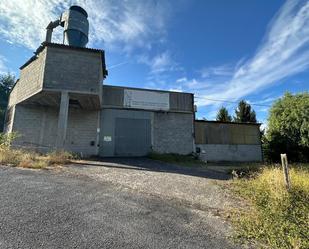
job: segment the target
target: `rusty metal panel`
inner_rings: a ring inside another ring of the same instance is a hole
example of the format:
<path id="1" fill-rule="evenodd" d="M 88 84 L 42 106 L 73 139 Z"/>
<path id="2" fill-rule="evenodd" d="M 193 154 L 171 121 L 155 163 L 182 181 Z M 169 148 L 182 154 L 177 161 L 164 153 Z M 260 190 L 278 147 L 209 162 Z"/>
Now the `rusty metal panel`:
<path id="1" fill-rule="evenodd" d="M 210 125 L 206 125 L 206 143 L 209 144 L 222 144 L 223 142 L 222 129 L 221 125 L 208 124 Z"/>
<path id="2" fill-rule="evenodd" d="M 186 93 L 170 92 L 170 110 L 179 111 L 184 111 L 193 112 L 193 95 L 191 94 Z"/>
<path id="3" fill-rule="evenodd" d="M 260 144 L 260 134 L 259 129 L 256 128 L 258 127 L 250 126 L 246 126 L 244 131 L 245 133 L 245 144 Z"/>
<path id="4" fill-rule="evenodd" d="M 232 123 L 205 122 L 195 122 L 195 136 L 196 144 L 228 144 L 239 145 L 243 144 L 248 145 L 259 145 L 260 141 L 259 126 L 257 125 L 251 125 Z"/>
<path id="5" fill-rule="evenodd" d="M 108 106 L 123 107 L 124 89 L 122 88 L 106 86 L 103 86 L 103 106 Z"/>
<path id="6" fill-rule="evenodd" d="M 206 140 L 205 125 L 202 124 L 204 123 L 195 122 L 195 143 L 198 144 L 206 144 Z"/>

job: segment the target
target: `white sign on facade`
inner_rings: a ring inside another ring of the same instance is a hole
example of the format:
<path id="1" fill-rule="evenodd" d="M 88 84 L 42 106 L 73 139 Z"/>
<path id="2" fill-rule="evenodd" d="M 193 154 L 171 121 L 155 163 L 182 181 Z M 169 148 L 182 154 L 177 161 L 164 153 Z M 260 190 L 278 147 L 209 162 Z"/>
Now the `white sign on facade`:
<path id="1" fill-rule="evenodd" d="M 111 142 L 112 141 L 112 137 L 110 136 L 104 136 L 103 140 L 106 142 Z"/>
<path id="2" fill-rule="evenodd" d="M 165 111 L 169 110 L 169 93 L 163 92 L 157 92 L 147 91 L 135 90 L 125 89 L 124 92 L 124 107 L 131 108 L 143 109 L 154 110 L 165 110 Z"/>

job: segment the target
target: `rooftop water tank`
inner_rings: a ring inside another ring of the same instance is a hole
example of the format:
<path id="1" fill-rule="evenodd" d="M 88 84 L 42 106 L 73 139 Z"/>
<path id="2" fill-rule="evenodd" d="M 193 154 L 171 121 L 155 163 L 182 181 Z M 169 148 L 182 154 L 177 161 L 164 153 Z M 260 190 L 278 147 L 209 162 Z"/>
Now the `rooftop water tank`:
<path id="1" fill-rule="evenodd" d="M 64 29 L 64 43 L 69 45 L 72 46 L 81 47 L 85 47 L 88 41 L 89 23 L 87 17 L 88 19 L 88 15 L 87 13 L 84 9 L 79 6 L 71 6 L 67 11 L 62 14 L 60 20 L 60 25 L 65 28 Z"/>

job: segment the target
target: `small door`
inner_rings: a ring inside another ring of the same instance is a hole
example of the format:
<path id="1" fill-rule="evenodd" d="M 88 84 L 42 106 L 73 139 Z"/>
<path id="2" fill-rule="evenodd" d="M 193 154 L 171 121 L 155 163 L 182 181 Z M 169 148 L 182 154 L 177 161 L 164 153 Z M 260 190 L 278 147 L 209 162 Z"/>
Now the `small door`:
<path id="1" fill-rule="evenodd" d="M 120 118 L 116 118 L 115 123 L 115 156 L 145 156 L 150 152 L 151 148 L 151 124 L 149 119 L 142 119 Z"/>

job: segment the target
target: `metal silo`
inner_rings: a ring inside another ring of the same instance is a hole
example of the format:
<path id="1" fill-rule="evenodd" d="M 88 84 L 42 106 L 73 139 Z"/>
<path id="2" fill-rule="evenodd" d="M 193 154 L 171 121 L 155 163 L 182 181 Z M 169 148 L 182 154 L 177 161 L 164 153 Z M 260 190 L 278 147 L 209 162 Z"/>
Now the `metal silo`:
<path id="1" fill-rule="evenodd" d="M 64 43 L 65 43 L 71 46 L 84 47 L 85 47 L 88 41 L 89 24 L 88 19 L 87 21 L 88 16 L 87 12 L 82 8 L 78 6 L 71 6 L 67 11 L 62 14 L 61 19 L 61 24 L 64 28 Z"/>
<path id="2" fill-rule="evenodd" d="M 85 47 L 88 41 L 89 24 L 88 19 L 88 14 L 84 9 L 79 6 L 72 6 L 60 16 L 60 18 L 54 21 L 50 22 L 46 29 L 47 29 L 46 33 L 46 37 L 45 42 L 51 42 L 53 29 L 61 25 L 64 29 L 64 35 L 63 39 L 65 44 L 72 46 L 81 47 Z"/>

